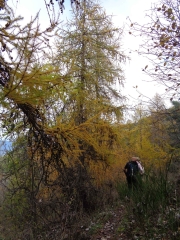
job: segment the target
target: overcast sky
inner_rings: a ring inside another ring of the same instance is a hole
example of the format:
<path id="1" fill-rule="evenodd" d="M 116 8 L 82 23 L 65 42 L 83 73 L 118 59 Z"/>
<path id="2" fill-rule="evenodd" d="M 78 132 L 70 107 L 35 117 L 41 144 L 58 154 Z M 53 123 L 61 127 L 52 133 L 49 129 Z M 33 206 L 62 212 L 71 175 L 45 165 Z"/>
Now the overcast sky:
<path id="1" fill-rule="evenodd" d="M 124 67 L 125 71 L 125 75 L 126 81 L 125 85 L 124 92 L 135 105 L 142 100 L 140 99 L 147 100 L 153 97 L 156 93 L 160 94 L 164 92 L 164 87 L 161 87 L 155 83 L 152 83 L 148 77 L 142 72 L 142 68 L 148 63 L 146 59 L 139 56 L 132 50 L 138 49 L 139 43 L 139 39 L 129 35 L 125 34 L 123 41 L 123 47 L 126 53 L 130 56 L 131 60 L 130 62 L 128 61 Z M 120 27 L 127 23 L 128 23 L 128 17 L 134 22 L 144 23 L 145 11 L 150 9 L 152 3 L 159 0 L 100 0 L 100 5 L 104 8 L 108 15 L 113 15 L 113 21 L 116 26 Z M 29 0 L 31 1 L 23 0 L 18 0 L 18 6 L 17 11 L 28 20 L 30 16 L 41 9 L 40 14 L 40 19 L 44 26 L 48 25 L 49 21 L 47 13 L 44 2 L 44 0 Z M 61 16 L 62 20 L 70 16 L 70 0 L 65 0 L 65 11 Z M 17 0 L 11 0 L 15 7 L 16 1 Z M 47 4 L 50 0 L 46 0 Z M 135 86 L 139 86 L 136 89 Z M 148 97 L 142 97 L 143 95 Z"/>

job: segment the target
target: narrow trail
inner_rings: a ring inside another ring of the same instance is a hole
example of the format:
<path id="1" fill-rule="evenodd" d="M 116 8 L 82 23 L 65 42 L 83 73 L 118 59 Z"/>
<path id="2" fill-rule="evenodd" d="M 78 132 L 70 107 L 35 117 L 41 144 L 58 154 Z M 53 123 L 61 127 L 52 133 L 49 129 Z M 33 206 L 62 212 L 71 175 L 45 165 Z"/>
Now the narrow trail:
<path id="1" fill-rule="evenodd" d="M 92 240 L 127 240 L 129 239 L 125 232 L 125 228 L 123 227 L 124 223 L 123 224 L 125 213 L 125 207 L 122 205 L 121 205 L 117 207 L 117 208 L 103 212 L 99 215 L 99 219 L 97 219 L 97 221 L 93 223 L 92 221 L 91 225 L 86 230 L 88 236 L 89 234 L 91 235 L 89 239 Z M 95 231 L 94 232 L 94 233 L 91 232 Z"/>

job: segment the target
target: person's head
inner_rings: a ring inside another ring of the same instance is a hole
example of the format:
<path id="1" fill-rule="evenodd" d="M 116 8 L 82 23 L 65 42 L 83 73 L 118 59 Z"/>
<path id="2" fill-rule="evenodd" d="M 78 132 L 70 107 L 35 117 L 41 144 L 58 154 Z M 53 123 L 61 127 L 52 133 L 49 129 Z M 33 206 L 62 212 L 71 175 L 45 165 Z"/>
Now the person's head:
<path id="1" fill-rule="evenodd" d="M 139 157 L 132 157 L 131 160 L 134 161 L 139 161 L 140 160 Z"/>

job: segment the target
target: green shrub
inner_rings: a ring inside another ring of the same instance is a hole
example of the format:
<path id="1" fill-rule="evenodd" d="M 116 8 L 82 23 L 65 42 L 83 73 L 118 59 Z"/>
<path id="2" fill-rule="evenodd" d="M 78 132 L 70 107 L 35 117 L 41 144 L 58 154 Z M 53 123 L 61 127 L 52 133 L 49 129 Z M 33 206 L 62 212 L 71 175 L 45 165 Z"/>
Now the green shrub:
<path id="1" fill-rule="evenodd" d="M 168 182 L 166 170 L 152 171 L 152 169 L 148 169 L 143 177 L 142 181 L 138 188 L 134 189 L 129 189 L 125 181 L 123 183 L 122 181 L 117 184 L 117 190 L 119 195 L 120 201 L 123 201 L 126 211 L 126 217 L 130 223 L 126 225 L 126 232 L 128 231 L 130 233 L 129 238 L 133 239 L 135 232 L 144 232 L 144 234 L 147 239 L 154 238 L 154 236 L 161 237 L 157 239 L 165 238 L 170 239 L 177 239 L 177 237 L 180 237 L 179 229 L 180 223 L 180 210 L 178 197 L 175 190 L 174 186 L 169 182 Z M 135 229 L 133 232 L 130 230 Z"/>

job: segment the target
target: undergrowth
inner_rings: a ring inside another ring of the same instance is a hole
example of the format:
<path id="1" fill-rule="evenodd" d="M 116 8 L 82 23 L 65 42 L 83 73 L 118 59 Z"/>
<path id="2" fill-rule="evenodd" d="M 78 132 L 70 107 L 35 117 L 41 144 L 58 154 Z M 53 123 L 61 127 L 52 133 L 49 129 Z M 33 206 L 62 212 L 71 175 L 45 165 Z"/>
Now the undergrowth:
<path id="1" fill-rule="evenodd" d="M 141 184 L 137 188 L 133 189 L 128 189 L 126 182 L 122 182 L 117 184 L 117 190 L 120 198 L 124 203 L 126 210 L 126 215 L 123 222 L 119 228 L 119 231 L 125 228 L 128 233 L 130 239 L 138 238 L 139 239 L 180 239 L 180 201 L 178 196 L 174 185 L 167 180 L 167 171 L 155 171 L 149 170 L 142 178 Z"/>
<path id="2" fill-rule="evenodd" d="M 99 190 L 93 200 L 93 201 L 97 203 L 95 210 L 90 213 L 85 212 L 78 215 L 76 219 L 70 227 L 60 231 L 62 226 L 58 224 L 53 226 L 53 229 L 46 233 L 41 232 L 40 236 L 38 238 L 31 237 L 28 239 L 54 239 L 72 240 L 79 239 L 96 239 L 92 237 L 98 235 L 108 221 L 109 223 L 114 216 L 114 213 L 120 205 L 123 209 L 120 214 L 120 221 L 116 223 L 119 224 L 113 230 L 118 239 L 122 239 L 118 236 L 126 236 L 126 239 L 135 239 L 144 240 L 164 239 L 168 240 L 173 239 L 180 239 L 180 199 L 179 199 L 177 186 L 168 180 L 166 171 L 154 171 L 146 169 L 146 173 L 142 178 L 142 180 L 137 189 L 128 189 L 126 182 L 119 179 L 116 185 L 107 189 Z M 115 188 L 118 193 L 118 198 L 115 197 Z M 18 239 L 23 239 L 21 234 L 19 233 Z M 0 239 L 4 239 L 4 234 L 0 235 Z M 10 227 L 9 225 L 10 231 L 14 232 L 11 225 Z M 26 235 L 30 236 L 31 235 L 26 232 Z M 14 239 L 10 237 L 7 239 Z"/>

